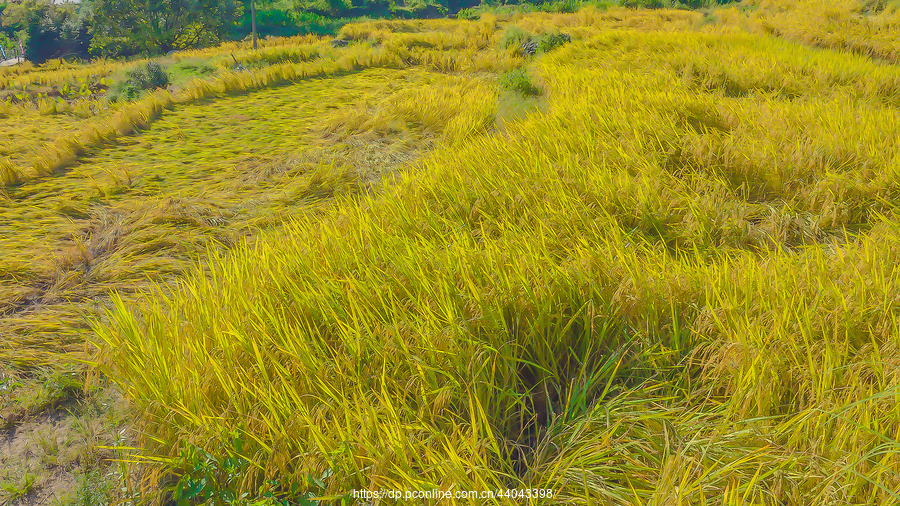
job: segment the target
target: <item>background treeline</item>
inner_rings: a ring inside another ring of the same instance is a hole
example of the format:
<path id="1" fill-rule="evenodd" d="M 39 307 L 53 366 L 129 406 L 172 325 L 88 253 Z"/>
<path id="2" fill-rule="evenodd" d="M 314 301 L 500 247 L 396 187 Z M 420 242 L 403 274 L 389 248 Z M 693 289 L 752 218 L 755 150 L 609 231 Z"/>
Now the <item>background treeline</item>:
<path id="1" fill-rule="evenodd" d="M 88 11 L 84 5 L 73 3 L 54 4 L 49 0 L 24 0 L 20 2 L 0 2 L 0 44 L 8 54 L 23 46 L 26 58 L 38 64 L 50 58 L 88 57 L 91 39 Z"/>
<path id="2" fill-rule="evenodd" d="M 212 45 L 225 40 L 243 40 L 251 33 L 250 0 L 84 0 L 79 3 L 55 3 L 51 0 L 10 0 L 0 3 L 0 45 L 9 50 L 23 46 L 28 60 L 38 64 L 53 58 L 74 58 L 87 59 L 98 56 L 115 57 L 162 54 L 175 50 Z M 256 5 L 259 37 L 311 34 L 324 35 L 332 34 L 350 20 L 362 18 L 416 18 L 449 16 L 476 17 L 482 12 L 498 9 L 546 10 L 571 12 L 588 3 L 606 6 L 615 5 L 650 8 L 700 8 L 728 2 L 733 0 L 552 0 L 548 2 L 515 0 L 508 2 L 493 0 L 257 0 Z"/>

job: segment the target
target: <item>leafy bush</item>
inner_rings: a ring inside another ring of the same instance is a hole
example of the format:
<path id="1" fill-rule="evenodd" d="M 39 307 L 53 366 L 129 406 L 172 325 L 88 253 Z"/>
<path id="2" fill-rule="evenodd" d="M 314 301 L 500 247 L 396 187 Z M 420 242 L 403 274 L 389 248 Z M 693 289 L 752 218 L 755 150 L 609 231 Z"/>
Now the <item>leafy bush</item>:
<path id="1" fill-rule="evenodd" d="M 456 14 L 456 19 L 478 20 L 482 14 L 490 14 L 507 16 L 519 13 L 544 12 L 553 13 L 573 13 L 584 7 L 590 6 L 602 11 L 614 6 L 619 6 L 617 0 L 554 0 L 547 2 L 493 5 L 488 3 L 483 3 L 479 5 L 459 10 Z"/>
<path id="2" fill-rule="evenodd" d="M 499 81 L 502 88 L 521 93 L 524 95 L 540 95 L 540 90 L 531 81 L 525 69 L 516 69 L 505 73 L 500 76 Z"/>
<path id="3" fill-rule="evenodd" d="M 333 474 L 331 470 L 327 470 L 318 478 L 307 474 L 305 486 L 295 482 L 287 482 L 275 479 L 268 480 L 259 487 L 256 496 L 251 498 L 246 492 L 239 497 L 234 493 L 250 468 L 250 462 L 239 454 L 244 442 L 233 434 L 232 444 L 234 448 L 229 457 L 218 457 L 194 445 L 189 445 L 181 451 L 179 467 L 185 470 L 181 477 L 171 490 L 173 503 L 182 504 L 245 504 L 275 506 L 286 506 L 298 503 L 303 506 L 319 504 L 313 498 L 323 494 L 325 487 L 325 481 Z"/>
<path id="4" fill-rule="evenodd" d="M 712 7 L 736 2 L 738 0 L 621 0 L 621 6 L 631 8 L 644 8 L 648 9 L 665 8 L 681 8 L 696 9 Z"/>
<path id="5" fill-rule="evenodd" d="M 456 17 L 457 19 L 472 20 L 479 20 L 482 13 L 482 10 L 477 7 L 472 7 L 463 9 L 457 12 Z"/>
<path id="6" fill-rule="evenodd" d="M 116 41 L 123 38 L 137 49 L 150 54 L 166 53 L 173 50 L 208 46 L 217 43 L 227 35 L 229 27 L 235 23 L 242 12 L 241 3 L 237 0 L 169 0 L 165 2 L 121 2 L 117 0 L 91 0 L 90 5 L 90 22 L 94 38 L 97 42 L 95 48 L 108 48 L 106 41 Z"/>
<path id="7" fill-rule="evenodd" d="M 354 20 L 350 17 L 329 17 L 307 11 L 284 10 L 274 5 L 267 8 L 261 8 L 257 5 L 257 30 L 259 38 L 274 37 L 282 37 L 312 34 L 322 36 L 331 36 L 336 34 L 342 26 Z M 234 40 L 241 40 L 251 32 L 250 11 L 248 7 L 244 12 L 241 22 L 232 27 L 230 37 Z"/>
<path id="8" fill-rule="evenodd" d="M 128 72 L 129 81 L 136 87 L 143 90 L 149 90 L 166 87 L 170 82 L 168 74 L 162 68 L 158 63 L 150 61 L 144 66 Z"/>
<path id="9" fill-rule="evenodd" d="M 169 85 L 171 81 L 169 76 L 161 66 L 156 62 L 148 62 L 145 66 L 139 67 L 127 73 L 128 79 L 110 92 L 110 101 L 115 101 L 120 97 L 126 100 L 131 101 L 136 99 L 146 91 L 160 88 L 164 88 Z"/>
<path id="10" fill-rule="evenodd" d="M 554 33 L 542 37 L 539 43 L 539 52 L 548 52 L 558 47 L 571 42 L 571 38 L 568 34 L 562 33 Z"/>
<path id="11" fill-rule="evenodd" d="M 503 48 L 519 47 L 523 43 L 530 38 L 528 32 L 516 26 L 510 26 L 505 32 L 501 40 L 501 44 Z"/>
<path id="12" fill-rule="evenodd" d="M 552 13 L 575 13 L 586 3 L 581 0 L 554 0 L 556 1 L 547 2 L 541 5 L 540 11 Z"/>
<path id="13" fill-rule="evenodd" d="M 622 0 L 620 5 L 623 7 L 632 8 L 645 8 L 649 9 L 658 8 L 671 8 L 676 6 L 676 3 L 671 0 Z"/>
<path id="14" fill-rule="evenodd" d="M 94 37 L 91 41 L 89 51 L 92 56 L 107 57 L 127 57 L 139 54 L 142 50 L 139 46 L 138 41 L 128 37 Z"/>
<path id="15" fill-rule="evenodd" d="M 295 21 L 298 34 L 312 34 L 322 36 L 337 34 L 341 27 L 352 21 L 352 18 L 334 18 L 326 17 L 309 12 L 301 12 L 296 15 Z"/>

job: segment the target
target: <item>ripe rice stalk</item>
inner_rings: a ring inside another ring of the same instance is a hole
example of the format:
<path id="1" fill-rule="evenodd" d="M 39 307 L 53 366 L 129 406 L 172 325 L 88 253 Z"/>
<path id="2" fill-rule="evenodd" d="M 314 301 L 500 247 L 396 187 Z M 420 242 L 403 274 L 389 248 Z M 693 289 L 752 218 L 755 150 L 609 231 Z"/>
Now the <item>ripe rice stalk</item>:
<path id="1" fill-rule="evenodd" d="M 23 176 L 19 168 L 7 157 L 0 161 L 0 184 L 3 187 L 15 186 L 19 184 L 23 181 Z"/>

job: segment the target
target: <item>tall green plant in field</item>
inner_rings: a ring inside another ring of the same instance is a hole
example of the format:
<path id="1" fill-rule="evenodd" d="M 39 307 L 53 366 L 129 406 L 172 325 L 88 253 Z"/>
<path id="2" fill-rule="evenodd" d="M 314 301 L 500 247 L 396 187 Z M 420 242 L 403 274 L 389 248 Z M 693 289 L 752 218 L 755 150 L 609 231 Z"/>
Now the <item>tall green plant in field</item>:
<path id="1" fill-rule="evenodd" d="M 128 79 L 123 83 L 121 92 L 123 97 L 127 100 L 133 100 L 137 98 L 144 92 L 167 87 L 170 82 L 170 78 L 167 72 L 156 62 L 149 62 L 145 65 L 139 67 L 128 72 Z"/>
<path id="2" fill-rule="evenodd" d="M 526 95 L 540 95 L 540 89 L 534 85 L 525 69 L 516 69 L 507 72 L 501 75 L 499 80 L 501 87 Z"/>

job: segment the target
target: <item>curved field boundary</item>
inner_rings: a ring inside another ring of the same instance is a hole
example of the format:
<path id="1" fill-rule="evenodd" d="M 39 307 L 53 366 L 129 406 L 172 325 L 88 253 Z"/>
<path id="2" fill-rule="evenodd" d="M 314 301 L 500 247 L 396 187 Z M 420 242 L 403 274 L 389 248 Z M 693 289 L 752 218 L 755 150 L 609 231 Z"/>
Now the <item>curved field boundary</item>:
<path id="1" fill-rule="evenodd" d="M 512 55 L 505 54 L 505 58 L 488 58 L 473 51 L 445 50 L 439 48 L 394 46 L 389 44 L 373 46 L 359 45 L 343 50 L 331 49 L 321 42 L 317 59 L 304 62 L 287 62 L 249 71 L 228 71 L 211 79 L 191 81 L 185 88 L 174 94 L 167 91 L 158 91 L 122 108 L 111 116 L 87 124 L 75 135 L 59 139 L 46 147 L 31 163 L 30 172 L 8 161 L 0 161 L 0 180 L 4 185 L 17 184 L 32 178 L 49 177 L 75 162 L 77 158 L 96 148 L 115 143 L 118 138 L 129 135 L 147 127 L 167 110 L 173 107 L 227 94 L 245 93 L 272 86 L 282 85 L 302 79 L 335 75 L 344 72 L 352 72 L 374 67 L 401 68 L 417 65 L 424 65 L 440 71 L 479 70 L 497 70 L 515 65 Z M 497 27 L 495 18 L 477 22 L 484 27 L 472 36 L 479 39 L 473 43 L 481 48 Z M 411 34 L 403 34 L 407 40 Z"/>

